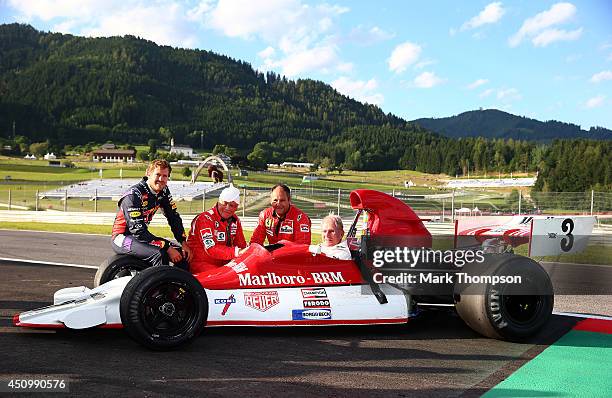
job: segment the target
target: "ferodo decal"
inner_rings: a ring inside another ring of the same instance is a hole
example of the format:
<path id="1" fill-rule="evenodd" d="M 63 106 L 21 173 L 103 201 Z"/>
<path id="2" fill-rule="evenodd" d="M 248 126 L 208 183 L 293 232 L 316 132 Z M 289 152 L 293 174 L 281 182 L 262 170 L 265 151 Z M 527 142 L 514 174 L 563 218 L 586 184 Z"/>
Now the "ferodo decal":
<path id="1" fill-rule="evenodd" d="M 305 308 L 329 308 L 330 306 L 330 300 L 328 299 L 311 299 L 307 300 L 303 300 L 304 309 Z"/>
<path id="2" fill-rule="evenodd" d="M 305 300 L 306 299 L 327 298 L 327 294 L 325 288 L 313 288 L 311 289 L 301 289 L 302 296 Z"/>
<path id="3" fill-rule="evenodd" d="M 251 273 L 239 274 L 239 280 L 240 286 L 270 286 L 293 285 L 319 284 L 323 283 L 330 284 L 341 284 L 346 282 L 343 276 L 342 272 L 326 272 L 310 273 L 310 276 L 296 275 L 279 275 L 273 272 L 269 272 L 259 275 L 258 274 L 252 275 Z"/>
<path id="4" fill-rule="evenodd" d="M 292 320 L 323 320 L 332 318 L 331 313 L 331 309 L 293 309 L 292 312 Z"/>
<path id="5" fill-rule="evenodd" d="M 277 291 L 263 291 L 261 292 L 244 292 L 244 301 L 246 306 L 253 308 L 259 311 L 264 312 L 273 307 L 279 303 L 279 297 Z"/>
<path id="6" fill-rule="evenodd" d="M 129 214 L 129 216 L 133 218 L 139 217 L 143 214 L 139 211 L 131 211 Z"/>

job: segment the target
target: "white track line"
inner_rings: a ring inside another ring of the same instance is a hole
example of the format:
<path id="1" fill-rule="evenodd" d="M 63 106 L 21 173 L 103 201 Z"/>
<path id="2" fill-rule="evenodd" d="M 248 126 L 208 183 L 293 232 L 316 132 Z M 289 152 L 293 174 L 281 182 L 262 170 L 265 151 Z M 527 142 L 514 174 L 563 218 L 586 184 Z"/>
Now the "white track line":
<path id="1" fill-rule="evenodd" d="M 568 312 L 558 312 L 554 311 L 553 314 L 556 315 L 568 316 L 572 317 L 587 318 L 591 319 L 608 320 L 612 320 L 612 317 L 608 316 L 598 315 L 593 315 L 576 313 Z"/>
<path id="2" fill-rule="evenodd" d="M 77 264 L 65 263 L 56 262 L 52 262 L 36 260 L 30 260 L 11 258 L 6 258 L 0 257 L 0 261 L 21 262 L 21 263 L 36 264 L 49 265 L 60 266 L 80 268 L 93 269 L 98 269 L 97 266 Z"/>

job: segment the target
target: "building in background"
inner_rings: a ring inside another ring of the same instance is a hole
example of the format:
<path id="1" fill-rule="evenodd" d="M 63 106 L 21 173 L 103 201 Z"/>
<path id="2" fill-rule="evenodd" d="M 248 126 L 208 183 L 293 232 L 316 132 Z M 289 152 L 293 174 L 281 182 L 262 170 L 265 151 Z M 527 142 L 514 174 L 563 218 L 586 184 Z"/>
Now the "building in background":
<path id="1" fill-rule="evenodd" d="M 133 149 L 99 149 L 92 152 L 92 160 L 95 162 L 125 162 L 130 163 L 134 162 L 135 158 L 136 151 Z"/>

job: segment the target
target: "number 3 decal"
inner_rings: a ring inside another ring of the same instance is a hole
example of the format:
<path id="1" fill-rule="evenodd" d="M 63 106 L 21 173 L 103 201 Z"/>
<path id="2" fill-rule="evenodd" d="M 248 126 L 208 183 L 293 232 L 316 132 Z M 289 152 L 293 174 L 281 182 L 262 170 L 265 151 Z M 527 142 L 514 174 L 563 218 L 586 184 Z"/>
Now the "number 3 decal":
<path id="1" fill-rule="evenodd" d="M 572 249 L 574 241 L 574 236 L 571 234 L 574 228 L 574 224 L 573 220 L 568 218 L 563 221 L 561 225 L 561 230 L 567 235 L 561 240 L 560 247 L 564 252 L 568 252 Z"/>

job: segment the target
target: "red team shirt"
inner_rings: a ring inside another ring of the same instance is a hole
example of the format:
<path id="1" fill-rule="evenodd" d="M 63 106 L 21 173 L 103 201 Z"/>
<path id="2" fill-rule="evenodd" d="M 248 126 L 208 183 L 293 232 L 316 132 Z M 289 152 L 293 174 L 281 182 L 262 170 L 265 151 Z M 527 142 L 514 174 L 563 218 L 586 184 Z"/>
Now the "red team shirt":
<path id="1" fill-rule="evenodd" d="M 188 246 L 192 249 L 193 257 L 190 263 L 190 271 L 194 274 L 219 267 L 224 265 L 231 260 L 236 257 L 237 248 L 243 248 L 247 246 L 240 220 L 235 216 L 225 220 L 220 217 L 216 205 L 211 209 L 196 216 L 192 222 L 187 242 Z"/>
<path id="2" fill-rule="evenodd" d="M 267 237 L 269 244 L 274 244 L 281 240 L 288 240 L 296 243 L 307 244 L 311 244 L 311 221 L 305 213 L 292 204 L 284 218 L 279 218 L 272 207 L 266 209 L 260 212 L 259 217 L 258 224 L 253 233 L 251 238 L 250 243 L 257 243 L 262 245 Z"/>

